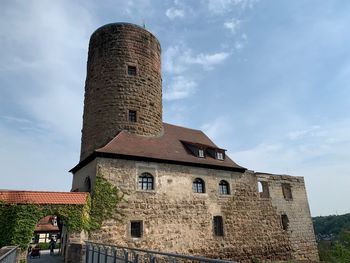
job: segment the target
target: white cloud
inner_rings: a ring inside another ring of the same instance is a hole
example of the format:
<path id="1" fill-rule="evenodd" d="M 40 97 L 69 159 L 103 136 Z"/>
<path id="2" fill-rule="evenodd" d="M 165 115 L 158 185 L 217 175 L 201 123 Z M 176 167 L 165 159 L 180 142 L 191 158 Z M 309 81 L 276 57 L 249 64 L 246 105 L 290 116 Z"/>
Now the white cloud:
<path id="1" fill-rule="evenodd" d="M 166 16 L 170 19 L 172 20 L 176 18 L 182 18 L 186 15 L 185 14 L 184 10 L 178 9 L 174 7 L 172 7 L 166 10 Z"/>
<path id="2" fill-rule="evenodd" d="M 184 57 L 184 61 L 188 64 L 197 64 L 203 66 L 204 69 L 209 70 L 213 70 L 214 66 L 222 63 L 230 56 L 230 53 L 226 52 L 216 52 L 218 53 L 209 54 L 205 54 L 201 53 L 195 56 L 191 56 L 191 55 Z"/>
<path id="3" fill-rule="evenodd" d="M 306 181 L 309 192 L 311 208 L 314 215 L 325 214 L 329 214 L 331 208 L 341 213 L 346 212 L 343 200 L 349 200 L 350 196 L 348 189 L 350 181 L 349 177 L 350 171 L 348 164 L 350 157 L 350 140 L 349 136 L 350 132 L 350 120 L 345 120 L 337 122 L 329 123 L 321 127 L 316 125 L 287 133 L 286 138 L 282 135 L 271 140 L 262 142 L 249 149 L 233 152 L 234 159 L 239 164 L 257 171 L 300 176 L 304 176 Z M 329 195 L 323 193 L 333 193 Z"/>
<path id="4" fill-rule="evenodd" d="M 241 25 L 241 21 L 237 19 L 232 19 L 228 21 L 227 20 L 224 24 L 224 27 L 228 29 L 234 34 L 237 32 Z"/>
<path id="5" fill-rule="evenodd" d="M 201 126 L 201 130 L 203 130 L 213 141 L 215 143 L 220 147 L 225 147 L 225 144 L 227 144 L 228 138 L 232 137 L 232 127 L 231 122 L 228 116 L 221 116 L 217 118 L 206 123 L 202 125 Z"/>
<path id="6" fill-rule="evenodd" d="M 307 129 L 292 131 L 287 134 L 287 137 L 292 140 L 296 140 L 301 139 L 308 135 L 311 136 L 315 136 L 317 131 L 319 131 L 321 127 L 317 125 L 314 125 Z"/>
<path id="7" fill-rule="evenodd" d="M 190 65 L 198 65 L 202 66 L 206 70 L 213 70 L 215 66 L 220 64 L 224 62 L 231 54 L 227 52 L 203 53 L 196 54 L 190 49 L 182 45 L 177 45 L 175 46 L 170 46 L 164 53 L 164 70 L 170 73 L 175 74 L 180 74 L 184 72 L 188 69 Z"/>
<path id="8" fill-rule="evenodd" d="M 195 89 L 197 85 L 195 81 L 187 79 L 183 76 L 175 76 L 177 77 L 173 77 L 168 87 L 165 87 L 164 99 L 167 100 L 176 100 L 185 98 L 195 93 Z"/>
<path id="9" fill-rule="evenodd" d="M 258 3 L 258 0 L 208 0 L 208 7 L 209 11 L 214 13 L 215 14 L 223 14 L 232 11 L 232 9 L 236 8 L 240 10 L 241 11 L 243 11 L 248 8 L 252 8 L 257 1 Z"/>

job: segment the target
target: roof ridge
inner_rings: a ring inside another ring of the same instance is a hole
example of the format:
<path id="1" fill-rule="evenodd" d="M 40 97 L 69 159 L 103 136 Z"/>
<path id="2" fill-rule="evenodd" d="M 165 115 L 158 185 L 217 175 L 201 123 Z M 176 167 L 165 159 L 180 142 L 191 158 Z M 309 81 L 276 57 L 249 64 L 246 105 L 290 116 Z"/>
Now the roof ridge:
<path id="1" fill-rule="evenodd" d="M 202 130 L 191 128 L 186 127 L 178 125 L 168 123 L 164 122 L 162 123 L 164 124 L 177 127 L 190 130 L 202 132 L 204 134 L 205 134 Z"/>
<path id="2" fill-rule="evenodd" d="M 16 193 L 14 192 L 19 193 L 55 193 L 72 194 L 87 194 L 87 192 L 72 192 L 68 191 L 70 192 L 58 191 L 48 191 L 32 190 L 0 190 L 0 193 L 10 192 L 12 193 Z"/>

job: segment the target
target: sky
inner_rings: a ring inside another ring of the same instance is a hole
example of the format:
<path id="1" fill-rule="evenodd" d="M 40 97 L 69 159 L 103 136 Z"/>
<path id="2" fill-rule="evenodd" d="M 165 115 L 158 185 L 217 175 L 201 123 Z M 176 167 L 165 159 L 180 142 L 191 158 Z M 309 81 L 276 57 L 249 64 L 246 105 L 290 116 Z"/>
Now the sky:
<path id="1" fill-rule="evenodd" d="M 168 123 L 202 130 L 237 163 L 254 171 L 304 176 L 312 215 L 344 214 L 350 212 L 350 76 L 350 2 L 346 1 L 210 0 L 185 1 L 181 0 L 115 0 L 97 1 L 87 0 L 27 1 L 1 0 L 0 5 L 0 129 L 0 189 L 70 191 L 72 176 L 68 171 L 79 162 L 84 89 L 89 36 L 99 27 L 110 22 L 128 22 L 143 25 L 159 39 L 162 47 L 163 103 L 163 120 Z"/>

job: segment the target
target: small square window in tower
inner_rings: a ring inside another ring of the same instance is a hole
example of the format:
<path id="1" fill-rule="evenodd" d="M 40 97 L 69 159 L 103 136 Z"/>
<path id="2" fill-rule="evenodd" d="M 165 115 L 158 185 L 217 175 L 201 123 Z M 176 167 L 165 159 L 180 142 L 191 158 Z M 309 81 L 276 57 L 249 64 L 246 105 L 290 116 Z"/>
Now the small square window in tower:
<path id="1" fill-rule="evenodd" d="M 128 114 L 128 118 L 129 122 L 133 122 L 133 123 L 137 122 L 137 112 L 133 110 L 129 110 Z"/>
<path id="2" fill-rule="evenodd" d="M 217 236 L 222 236 L 224 235 L 223 224 L 223 220 L 222 216 L 215 216 L 213 217 L 213 221 L 214 235 Z"/>
<path id="3" fill-rule="evenodd" d="M 136 76 L 137 72 L 136 66 L 132 66 L 128 65 L 128 75 L 131 76 Z"/>
<path id="4" fill-rule="evenodd" d="M 142 237 L 143 227 L 143 222 L 141 221 L 131 221 L 130 224 L 130 233 L 131 237 L 136 238 L 140 238 Z"/>

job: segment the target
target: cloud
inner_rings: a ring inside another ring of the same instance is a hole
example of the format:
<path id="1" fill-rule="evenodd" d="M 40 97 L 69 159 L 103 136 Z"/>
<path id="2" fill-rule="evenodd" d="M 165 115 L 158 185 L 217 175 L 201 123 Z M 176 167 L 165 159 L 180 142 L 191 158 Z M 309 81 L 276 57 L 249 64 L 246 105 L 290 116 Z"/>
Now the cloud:
<path id="1" fill-rule="evenodd" d="M 207 135 L 216 143 L 220 146 L 224 146 L 232 135 L 232 127 L 231 122 L 228 116 L 220 116 L 215 119 L 203 124 L 200 128 L 204 131 L 206 135 Z"/>
<path id="2" fill-rule="evenodd" d="M 195 89 L 197 85 L 195 81 L 187 79 L 183 76 L 175 76 L 177 77 L 173 77 L 168 87 L 165 87 L 164 99 L 169 101 L 174 100 L 182 99 L 188 97 L 193 94 L 195 93 Z"/>
<path id="3" fill-rule="evenodd" d="M 209 70 L 213 70 L 214 66 L 220 64 L 226 60 L 230 55 L 230 53 L 226 52 L 216 52 L 218 53 L 206 54 L 200 53 L 200 54 L 193 56 L 189 55 L 189 56 L 184 57 L 184 61 L 189 65 L 193 64 L 197 64 L 203 66 L 204 69 Z"/>
<path id="4" fill-rule="evenodd" d="M 185 15 L 185 11 L 180 9 L 174 8 L 176 7 L 172 7 L 166 10 L 166 16 L 170 19 L 172 20 L 176 18 L 183 18 Z"/>
<path id="5" fill-rule="evenodd" d="M 307 129 L 292 131 L 287 134 L 287 137 L 292 140 L 296 140 L 301 139 L 308 135 L 311 136 L 315 136 L 317 131 L 320 130 L 321 127 L 317 125 L 315 125 Z"/>
<path id="6" fill-rule="evenodd" d="M 231 19 L 231 20 L 224 22 L 224 27 L 230 30 L 233 34 L 237 33 L 238 30 L 241 26 L 241 21 L 237 19 Z"/>
<path id="7" fill-rule="evenodd" d="M 164 53 L 164 70 L 170 73 L 175 74 L 180 74 L 188 70 L 189 66 L 194 65 L 200 65 L 203 69 L 208 70 L 213 70 L 215 66 L 221 64 L 232 54 L 227 52 L 202 53 L 197 54 L 193 54 L 194 52 L 190 49 L 182 45 L 177 45 L 175 46 L 170 46 Z"/>
<path id="8" fill-rule="evenodd" d="M 286 136 L 283 135 L 277 136 L 273 139 L 263 141 L 250 148 L 240 151 L 233 152 L 234 158 L 239 164 L 257 171 L 300 176 L 304 176 L 309 190 L 310 202 L 312 209 L 314 215 L 329 213 L 329 205 L 340 212 L 345 214 L 344 200 L 349 200 L 350 196 L 348 189 L 350 169 L 347 163 L 350 158 L 350 153 L 348 149 L 350 148 L 350 119 L 336 121 L 323 126 L 314 125 L 301 129 L 289 132 Z M 331 195 L 321 193 L 333 193 Z M 323 205 L 329 202 L 328 206 Z"/>
<path id="9" fill-rule="evenodd" d="M 259 1 L 257 0 L 208 0 L 208 10 L 213 13 L 216 14 L 224 14 L 231 11 L 235 8 L 239 9 L 239 11 L 243 11 L 249 8 L 253 8 L 254 4 Z"/>

